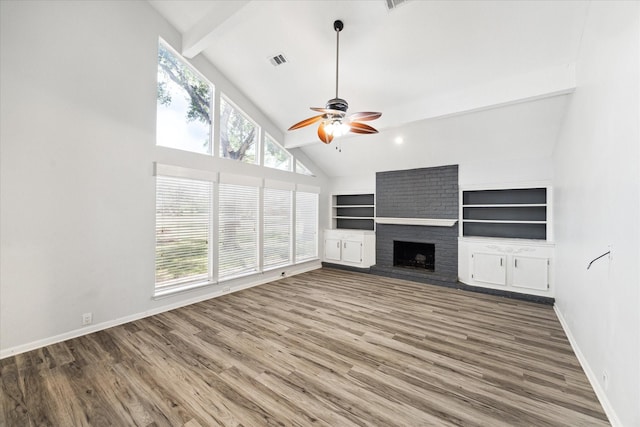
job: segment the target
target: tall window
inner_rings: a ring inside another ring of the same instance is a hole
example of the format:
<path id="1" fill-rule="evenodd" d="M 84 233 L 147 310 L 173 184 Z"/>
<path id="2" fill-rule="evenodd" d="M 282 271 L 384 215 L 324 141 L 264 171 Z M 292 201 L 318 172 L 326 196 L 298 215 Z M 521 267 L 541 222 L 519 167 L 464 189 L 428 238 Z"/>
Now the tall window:
<path id="1" fill-rule="evenodd" d="M 257 159 L 257 155 L 258 127 L 244 114 L 236 107 L 223 97 L 220 98 L 220 157 L 238 160 L 247 163 L 256 163 Z"/>
<path id="2" fill-rule="evenodd" d="M 263 253 L 263 263 L 264 269 L 270 269 L 290 264 L 291 262 L 291 241 L 292 219 L 292 191 L 268 188 L 264 188 L 263 214 L 264 220 Z"/>
<path id="3" fill-rule="evenodd" d="M 253 164 L 258 163 L 260 150 L 260 127 L 227 98 L 220 95 L 220 117 L 213 117 L 214 86 L 167 44 L 160 39 L 158 48 L 156 145 L 210 155 L 213 155 L 212 140 L 214 123 L 220 127 L 220 149 L 218 155 L 223 158 L 232 159 Z M 294 165 L 294 157 L 270 136 L 265 136 L 264 166 L 292 172 Z M 295 171 L 307 175 L 314 175 L 297 159 Z"/>
<path id="4" fill-rule="evenodd" d="M 210 228 L 212 208 L 212 182 L 189 179 L 158 176 L 156 183 L 156 291 L 184 284 L 207 281 L 210 276 L 209 255 Z"/>
<path id="5" fill-rule="evenodd" d="M 281 146 L 272 138 L 268 135 L 265 136 L 264 165 L 264 166 L 287 171 L 291 171 L 293 166 L 292 155 Z"/>
<path id="6" fill-rule="evenodd" d="M 299 262 L 318 257 L 318 253 L 318 194 L 303 192 L 296 192 L 296 254 L 295 261 Z"/>
<path id="7" fill-rule="evenodd" d="M 212 124 L 210 111 L 212 102 L 213 86 L 185 62 L 165 44 L 161 41 L 158 47 L 158 67 L 156 140 L 158 145 L 211 155 L 211 130 Z"/>
<path id="8" fill-rule="evenodd" d="M 258 188 L 240 185 L 226 184 L 220 184 L 219 189 L 219 278 L 227 278 L 256 272 L 258 267 Z"/>

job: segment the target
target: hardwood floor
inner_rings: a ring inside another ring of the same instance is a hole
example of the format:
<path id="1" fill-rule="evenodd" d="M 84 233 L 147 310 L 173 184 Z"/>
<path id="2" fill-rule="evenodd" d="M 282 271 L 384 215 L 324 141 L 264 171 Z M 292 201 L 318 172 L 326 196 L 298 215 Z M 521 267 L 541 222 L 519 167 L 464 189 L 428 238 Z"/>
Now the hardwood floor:
<path id="1" fill-rule="evenodd" d="M 399 280 L 325 268 L 172 311 L 9 358 L 0 361 L 2 376 L 0 426 L 103 426 L 309 426 L 594 426 L 609 425 L 551 307 Z"/>

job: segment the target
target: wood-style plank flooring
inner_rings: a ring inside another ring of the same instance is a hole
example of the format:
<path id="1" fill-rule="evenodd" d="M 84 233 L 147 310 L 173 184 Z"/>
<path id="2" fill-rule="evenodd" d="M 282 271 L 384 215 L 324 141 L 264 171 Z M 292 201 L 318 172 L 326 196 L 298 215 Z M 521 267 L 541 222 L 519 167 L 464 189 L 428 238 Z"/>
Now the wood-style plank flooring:
<path id="1" fill-rule="evenodd" d="M 324 268 L 126 324 L 1 360 L 0 426 L 13 426 L 251 426 L 593 426 L 610 425 L 551 307 L 365 274 Z"/>

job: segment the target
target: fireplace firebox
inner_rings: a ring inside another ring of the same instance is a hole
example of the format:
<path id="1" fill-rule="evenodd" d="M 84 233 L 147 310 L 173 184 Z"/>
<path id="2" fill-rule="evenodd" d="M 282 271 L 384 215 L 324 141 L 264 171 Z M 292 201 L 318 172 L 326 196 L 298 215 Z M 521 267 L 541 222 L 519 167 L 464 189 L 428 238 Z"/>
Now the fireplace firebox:
<path id="1" fill-rule="evenodd" d="M 426 243 L 402 241 L 393 241 L 393 263 L 394 267 L 401 267 L 417 269 L 422 269 L 430 271 L 435 271 L 435 244 L 431 243 Z"/>

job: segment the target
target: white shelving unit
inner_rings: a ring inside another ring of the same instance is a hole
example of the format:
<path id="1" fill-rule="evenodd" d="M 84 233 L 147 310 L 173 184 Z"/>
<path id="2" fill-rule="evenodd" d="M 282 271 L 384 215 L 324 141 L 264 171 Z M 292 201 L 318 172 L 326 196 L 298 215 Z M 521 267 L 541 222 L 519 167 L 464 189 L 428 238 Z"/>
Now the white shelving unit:
<path id="1" fill-rule="evenodd" d="M 346 194 L 332 195 L 331 199 L 332 203 L 331 207 L 332 229 L 369 230 L 375 230 L 375 196 L 371 193 L 365 194 Z"/>
<path id="2" fill-rule="evenodd" d="M 550 186 L 532 186 L 528 187 L 513 187 L 466 189 L 461 190 L 459 253 L 459 280 L 469 285 L 542 296 L 553 296 L 553 251 L 552 232 L 550 211 L 551 190 Z"/>
<path id="3" fill-rule="evenodd" d="M 331 196 L 331 216 L 332 224 L 330 229 L 324 231 L 324 255 L 323 260 L 326 262 L 362 268 L 368 268 L 375 263 L 375 195 L 371 193 L 361 193 L 359 194 L 335 194 Z"/>
<path id="4" fill-rule="evenodd" d="M 549 236 L 547 199 L 548 195 L 548 187 L 538 187 L 534 188 L 520 188 L 463 190 L 461 194 L 462 205 L 460 214 L 461 220 L 461 235 L 465 237 L 488 237 L 542 240 L 547 241 Z"/>

